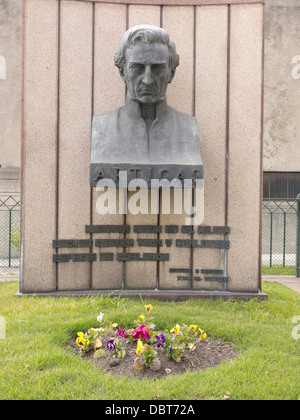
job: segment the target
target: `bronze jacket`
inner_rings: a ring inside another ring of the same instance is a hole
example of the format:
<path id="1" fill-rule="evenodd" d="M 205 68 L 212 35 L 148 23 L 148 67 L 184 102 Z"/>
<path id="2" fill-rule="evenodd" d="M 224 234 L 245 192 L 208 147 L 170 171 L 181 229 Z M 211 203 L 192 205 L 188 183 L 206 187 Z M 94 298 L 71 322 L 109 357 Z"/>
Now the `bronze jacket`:
<path id="1" fill-rule="evenodd" d="M 138 164 L 174 164 L 197 165 L 201 164 L 199 135 L 197 120 L 193 117 L 175 110 L 167 105 L 166 99 L 157 106 L 156 118 L 149 130 L 147 130 L 146 122 L 141 115 L 140 106 L 128 96 L 127 97 L 125 106 L 104 114 L 98 115 L 93 118 L 91 154 L 91 163 L 115 163 Z"/>

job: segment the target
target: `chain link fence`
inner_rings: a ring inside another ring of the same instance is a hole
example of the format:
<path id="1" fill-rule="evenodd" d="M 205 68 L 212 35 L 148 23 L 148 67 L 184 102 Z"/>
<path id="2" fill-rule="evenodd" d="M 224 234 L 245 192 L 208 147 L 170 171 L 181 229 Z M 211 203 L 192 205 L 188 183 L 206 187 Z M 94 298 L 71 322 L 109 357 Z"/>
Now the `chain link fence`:
<path id="1" fill-rule="evenodd" d="M 9 196 L 0 195 L 0 274 L 19 274 L 20 260 L 20 195 Z"/>
<path id="2" fill-rule="evenodd" d="M 300 195 L 298 199 L 272 200 L 263 200 L 263 227 L 262 242 L 263 246 L 262 265 L 262 271 L 263 275 L 300 275 L 297 269 L 299 266 L 299 252 L 300 246 L 299 242 L 300 238 L 300 207 L 299 205 Z"/>

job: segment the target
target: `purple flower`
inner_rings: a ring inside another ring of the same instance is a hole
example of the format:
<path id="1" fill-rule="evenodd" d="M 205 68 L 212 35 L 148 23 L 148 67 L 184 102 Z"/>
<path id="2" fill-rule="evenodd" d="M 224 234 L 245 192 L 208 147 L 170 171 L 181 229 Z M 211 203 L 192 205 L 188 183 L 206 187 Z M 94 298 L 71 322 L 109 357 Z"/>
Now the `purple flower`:
<path id="1" fill-rule="evenodd" d="M 165 345 L 166 337 L 165 338 L 164 334 L 160 334 L 162 335 L 156 336 L 158 342 L 157 347 L 157 348 L 162 347 L 166 346 Z"/>
<path id="2" fill-rule="evenodd" d="M 116 350 L 115 349 L 114 339 L 112 339 L 108 341 L 107 344 L 107 349 L 110 351 Z"/>

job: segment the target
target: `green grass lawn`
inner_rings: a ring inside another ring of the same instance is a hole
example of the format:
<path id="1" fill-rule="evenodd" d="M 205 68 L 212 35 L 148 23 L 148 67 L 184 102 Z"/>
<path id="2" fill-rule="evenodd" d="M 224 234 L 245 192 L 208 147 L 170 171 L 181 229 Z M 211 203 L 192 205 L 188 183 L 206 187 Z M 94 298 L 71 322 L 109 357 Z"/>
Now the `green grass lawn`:
<path id="1" fill-rule="evenodd" d="M 204 300 L 173 303 L 155 301 L 143 302 L 139 299 L 99 297 L 81 298 L 55 298 L 13 297 L 18 288 L 18 282 L 0 283 L 0 315 L 6 319 L 6 340 L 0 340 L 0 399 L 82 400 L 182 400 L 223 399 L 227 392 L 233 400 L 253 399 L 300 399 L 300 340 L 296 341 L 291 334 L 296 325 L 292 323 L 293 317 L 300 314 L 300 295 L 277 283 L 264 282 L 264 290 L 270 298 L 265 302 L 220 301 Z M 178 323 L 196 324 L 206 331 L 209 337 L 217 337 L 232 343 L 242 352 L 236 359 L 200 373 L 187 373 L 182 376 L 171 376 L 164 380 L 148 381 L 114 377 L 99 370 L 87 360 L 76 355 L 70 346 L 77 332 L 98 326 L 96 318 L 100 311 L 124 328 L 129 328 L 144 308 L 145 302 L 153 305 L 153 314 L 158 329 L 170 328 Z"/>
<path id="2" fill-rule="evenodd" d="M 283 267 L 283 265 L 273 265 L 272 267 L 264 265 L 262 267 L 262 275 L 272 275 L 277 276 L 275 275 L 282 276 L 295 276 L 296 274 L 296 266 L 289 266 Z"/>

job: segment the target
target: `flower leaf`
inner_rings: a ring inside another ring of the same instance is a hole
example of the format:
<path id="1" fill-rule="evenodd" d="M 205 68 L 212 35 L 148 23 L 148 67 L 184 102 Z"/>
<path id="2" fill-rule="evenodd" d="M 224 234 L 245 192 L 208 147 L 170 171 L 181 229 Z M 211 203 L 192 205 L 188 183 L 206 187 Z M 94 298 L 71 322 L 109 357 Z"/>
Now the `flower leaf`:
<path id="1" fill-rule="evenodd" d="M 195 344 L 191 343 L 188 344 L 189 349 L 191 352 L 195 350 L 196 348 Z"/>
<path id="2" fill-rule="evenodd" d="M 103 349 L 99 349 L 101 350 L 98 350 L 95 352 L 93 357 L 96 359 L 99 359 L 105 357 L 105 351 Z"/>
<path id="3" fill-rule="evenodd" d="M 147 344 L 145 344 L 144 347 L 146 351 L 151 353 L 153 350 L 154 349 L 150 348 L 152 347 Z"/>
<path id="4" fill-rule="evenodd" d="M 140 370 L 143 369 L 144 365 L 144 361 L 140 358 L 136 358 L 134 361 L 134 367 L 136 370 Z"/>
<path id="5" fill-rule="evenodd" d="M 100 339 L 96 339 L 94 345 L 94 351 L 98 350 L 102 347 L 102 343 Z"/>
<path id="6" fill-rule="evenodd" d="M 150 366 L 151 370 L 156 371 L 160 370 L 161 366 L 161 363 L 159 359 L 157 358 L 153 360 Z"/>

